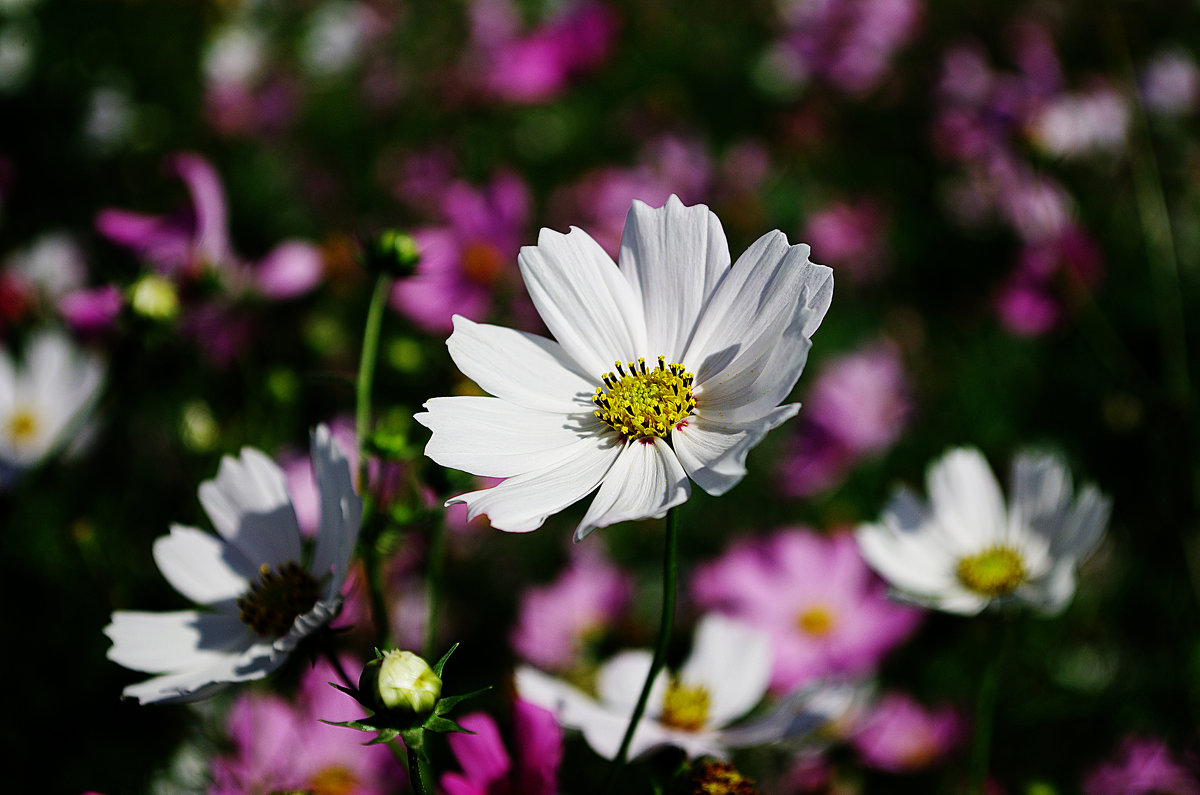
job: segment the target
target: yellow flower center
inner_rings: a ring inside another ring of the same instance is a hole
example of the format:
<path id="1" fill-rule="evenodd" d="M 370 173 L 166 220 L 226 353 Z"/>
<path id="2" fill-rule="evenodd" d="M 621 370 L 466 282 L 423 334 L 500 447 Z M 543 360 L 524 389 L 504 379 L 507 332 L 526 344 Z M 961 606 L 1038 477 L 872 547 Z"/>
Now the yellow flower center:
<path id="1" fill-rule="evenodd" d="M 715 760 L 699 762 L 693 769 L 690 792 L 696 795 L 760 795 L 754 780 L 742 775 L 730 762 Z"/>
<path id="2" fill-rule="evenodd" d="M 663 699 L 663 708 L 660 721 L 663 725 L 683 731 L 696 732 L 704 728 L 708 721 L 709 701 L 709 694 L 704 686 L 688 687 L 677 678 L 672 678 Z"/>
<path id="3" fill-rule="evenodd" d="M 313 576 L 294 562 L 288 562 L 275 571 L 267 564 L 261 564 L 259 578 L 236 603 L 240 611 L 240 619 L 262 637 L 276 638 L 284 636 L 291 628 L 296 617 L 310 611 L 319 599 L 319 584 Z"/>
<path id="4" fill-rule="evenodd" d="M 1013 549 L 1003 546 L 995 546 L 975 555 L 962 558 L 957 565 L 956 572 L 959 582 L 969 590 L 986 597 L 993 598 L 1009 594 L 1029 578 L 1022 557 Z"/>
<path id="5" fill-rule="evenodd" d="M 483 285 L 492 285 L 504 270 L 506 258 L 497 248 L 489 243 L 481 241 L 473 241 L 465 246 L 461 258 L 461 266 L 465 275 L 475 283 Z"/>
<path id="6" fill-rule="evenodd" d="M 26 408 L 18 408 L 8 419 L 6 431 L 14 446 L 19 447 L 29 443 L 37 436 L 39 428 L 39 421 L 33 411 Z"/>
<path id="7" fill-rule="evenodd" d="M 800 613 L 796 620 L 798 628 L 805 634 L 819 638 L 829 635 L 833 629 L 835 622 L 835 618 L 832 612 L 824 606 L 812 606 Z"/>
<path id="8" fill-rule="evenodd" d="M 311 779 L 308 792 L 314 795 L 347 795 L 358 790 L 359 782 L 353 773 L 342 767 L 333 766 L 321 770 Z"/>
<path id="9" fill-rule="evenodd" d="M 596 416 L 627 439 L 641 439 L 651 437 L 665 438 L 673 428 L 681 425 L 696 410 L 696 402 L 691 389 L 694 376 L 678 363 L 665 364 L 665 356 L 659 356 L 657 367 L 648 369 L 644 357 L 627 364 L 628 373 L 620 361 L 615 363 L 616 372 L 607 373 L 602 377 L 603 386 L 597 388 L 592 402 L 597 406 Z"/>

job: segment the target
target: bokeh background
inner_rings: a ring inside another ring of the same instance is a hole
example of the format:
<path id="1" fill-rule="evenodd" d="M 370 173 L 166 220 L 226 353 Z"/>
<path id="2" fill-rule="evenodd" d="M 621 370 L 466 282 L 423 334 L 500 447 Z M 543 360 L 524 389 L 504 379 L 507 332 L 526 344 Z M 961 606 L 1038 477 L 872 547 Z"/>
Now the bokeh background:
<path id="1" fill-rule="evenodd" d="M 395 509 L 385 543 L 395 635 L 420 639 L 428 503 L 470 488 L 470 479 L 419 459 L 427 433 L 408 418 L 430 396 L 469 392 L 444 349 L 451 313 L 541 331 L 516 271 L 516 252 L 543 228 L 583 227 L 614 254 L 630 201 L 706 203 L 720 216 L 734 254 L 774 227 L 835 269 L 836 292 L 795 395 L 806 408 L 751 455 L 747 480 L 719 500 L 696 491 L 681 512 L 684 597 L 676 646 L 683 656 L 699 606 L 687 597 L 688 576 L 735 545 L 792 526 L 830 535 L 876 518 L 895 483 L 921 484 L 926 464 L 955 444 L 979 446 L 1002 477 L 1018 449 L 1060 450 L 1077 477 L 1111 494 L 1115 510 L 1103 545 L 1082 569 L 1074 603 L 1056 619 L 1021 615 L 1001 682 L 993 757 L 994 785 L 1008 793 L 1074 793 L 1135 738 L 1184 771 L 1176 792 L 1195 786 L 1200 672 L 1200 541 L 1196 409 L 1200 251 L 1200 9 L 1188 2 L 942 2 L 938 0 L 456 0 L 0 0 L 0 341 L 14 356 L 39 328 L 60 327 L 105 362 L 107 377 L 82 443 L 10 479 L 0 497 L 0 527 L 8 598 L 3 743 L 15 780 L 49 793 L 204 790 L 209 761 L 230 748 L 223 717 L 240 690 L 196 707 L 141 707 L 118 699 L 122 687 L 141 678 L 104 659 L 111 610 L 184 608 L 152 563 L 151 544 L 174 521 L 208 528 L 195 489 L 244 444 L 292 461 L 318 421 L 351 426 L 354 378 L 372 277 L 359 266 L 361 245 L 388 227 L 412 232 L 424 259 L 388 302 L 375 397 L 381 422 L 411 455 L 391 473 Z M 461 642 L 446 682 L 450 692 L 497 685 L 478 705 L 506 725 L 509 674 L 520 657 L 511 637 L 529 589 L 554 582 L 578 556 L 569 539 L 579 506 L 522 537 L 449 516 L 442 639 Z M 882 689 L 957 710 L 967 722 L 995 629 L 990 621 L 931 614 L 867 670 Z M 834 738 L 802 777 L 786 778 L 791 759 L 764 753 L 743 761 L 768 792 L 956 792 L 964 780 L 966 739 L 889 770 Z M 617 566 L 640 597 L 602 616 L 590 654 L 651 642 L 656 624 L 661 523 L 607 527 L 582 544 Z M 603 766 L 578 740 L 570 740 L 561 791 L 585 792 Z M 262 687 L 289 693 L 305 662 Z M 159 239 L 129 212 L 159 219 Z"/>

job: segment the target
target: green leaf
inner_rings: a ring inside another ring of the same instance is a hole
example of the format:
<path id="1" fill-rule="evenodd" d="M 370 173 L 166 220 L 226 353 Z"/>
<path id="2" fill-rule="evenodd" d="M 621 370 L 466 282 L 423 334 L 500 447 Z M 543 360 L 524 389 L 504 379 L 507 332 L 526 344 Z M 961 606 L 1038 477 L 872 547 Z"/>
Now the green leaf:
<path id="1" fill-rule="evenodd" d="M 460 733 L 475 734 L 475 732 L 468 730 L 451 720 L 447 718 L 436 716 L 431 716 L 424 725 L 425 730 L 441 733 Z"/>
<path id="2" fill-rule="evenodd" d="M 441 698 L 436 704 L 433 715 L 442 715 L 446 713 L 459 703 L 465 700 L 476 697 L 493 689 L 490 685 L 465 694 Z"/>
<path id="3" fill-rule="evenodd" d="M 432 669 L 437 676 L 441 677 L 443 668 L 446 662 L 460 644 L 456 642 L 450 648 L 435 665 L 432 666 Z"/>

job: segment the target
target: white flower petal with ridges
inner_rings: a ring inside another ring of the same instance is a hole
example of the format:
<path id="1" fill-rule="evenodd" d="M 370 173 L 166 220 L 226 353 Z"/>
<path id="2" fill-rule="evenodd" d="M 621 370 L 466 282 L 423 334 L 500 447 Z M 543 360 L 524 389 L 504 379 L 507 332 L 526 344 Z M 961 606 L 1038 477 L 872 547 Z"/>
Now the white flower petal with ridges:
<path id="1" fill-rule="evenodd" d="M 663 208 L 654 209 L 639 201 L 634 201 L 628 215 L 621 241 L 619 260 L 620 269 L 641 296 L 646 320 L 647 348 L 655 354 L 662 354 L 670 361 L 680 361 L 690 334 L 703 308 L 731 261 L 726 238 L 718 218 L 704 205 L 685 207 L 676 196 L 671 196 Z"/>
<path id="2" fill-rule="evenodd" d="M 583 230 L 574 227 L 567 236 L 546 228 L 541 231 L 537 247 L 522 247 L 518 262 L 529 294 L 543 321 L 559 343 L 582 368 L 596 377 L 612 368 L 614 360 L 627 361 L 645 353 L 645 324 L 639 299 L 629 283 L 603 249 Z"/>
<path id="3" fill-rule="evenodd" d="M 327 426 L 320 425 L 311 434 L 311 456 L 315 480 L 318 486 L 321 509 L 321 522 L 315 545 L 311 570 L 319 580 L 332 572 L 332 576 L 326 585 L 325 600 L 336 597 L 345 579 L 347 566 L 355 547 L 362 514 L 362 503 L 355 491 L 347 457 Z"/>
<path id="4" fill-rule="evenodd" d="M 1002 543 L 1007 535 L 1007 516 L 1003 495 L 990 467 L 979 451 L 968 448 L 959 448 L 946 454 L 928 471 L 927 484 L 931 505 L 938 522 L 955 544 L 957 553 L 964 554 L 976 551 L 982 538 L 985 546 Z"/>
<path id="5" fill-rule="evenodd" d="M 705 491 L 715 496 L 723 494 L 739 482 L 746 473 L 745 460 L 748 453 L 770 430 L 795 415 L 800 407 L 799 403 L 779 407 L 762 420 L 746 423 L 709 419 L 703 410 L 672 431 L 672 442 L 675 453 L 690 478 Z"/>
<path id="6" fill-rule="evenodd" d="M 429 399 L 425 405 L 426 411 L 415 415 L 414 419 L 434 433 L 423 452 L 441 466 L 468 472 L 478 476 L 506 478 L 546 466 L 571 455 L 581 438 L 599 433 L 605 426 L 590 413 L 571 415 L 532 410 L 497 398 L 466 396 Z"/>
<path id="7" fill-rule="evenodd" d="M 114 645 L 108 650 L 108 658 L 128 668 L 153 673 L 161 673 L 207 665 L 252 642 L 254 633 L 233 614 L 203 612 L 188 610 L 168 612 L 115 611 L 111 623 L 104 631 Z"/>
<path id="8" fill-rule="evenodd" d="M 604 663 L 596 673 L 596 693 L 599 700 L 615 712 L 630 717 L 639 697 L 652 663 L 653 655 L 648 649 L 634 649 L 620 652 Z M 653 719 L 661 712 L 662 700 L 667 688 L 667 675 L 660 669 L 651 688 L 644 715 Z"/>
<path id="9" fill-rule="evenodd" d="M 300 534 L 283 473 L 279 466 L 260 452 L 251 448 L 244 448 L 239 459 L 224 456 L 216 479 L 202 483 L 199 490 L 200 501 L 214 526 L 225 539 L 234 544 L 254 564 L 276 566 L 300 559 Z"/>
<path id="10" fill-rule="evenodd" d="M 153 544 L 153 553 L 156 564 L 163 575 L 174 588 L 193 602 L 208 605 L 236 599 L 244 593 L 249 583 L 258 578 L 258 567 L 246 559 L 236 548 L 212 534 L 195 528 L 172 525 L 170 535 L 159 537 Z"/>
<path id="11" fill-rule="evenodd" d="M 590 400 L 599 371 L 587 378 L 559 343 L 531 334 L 497 326 L 477 323 L 456 315 L 454 319 L 455 330 L 446 343 L 452 358 L 462 373 L 491 395 L 530 409 L 559 412 L 591 410 Z M 611 367 L 611 360 L 604 367 Z"/>
<path id="12" fill-rule="evenodd" d="M 539 528 L 548 516 L 572 504 L 596 489 L 616 460 L 623 446 L 612 436 L 582 438 L 574 445 L 571 457 L 553 463 L 543 468 L 512 477 L 492 488 L 463 494 L 448 500 L 447 505 L 463 503 L 468 506 L 468 520 L 485 513 L 494 527 L 509 532 L 527 532 Z"/>
<path id="13" fill-rule="evenodd" d="M 698 623 L 692 653 L 680 673 L 680 679 L 687 685 L 701 685 L 707 690 L 709 698 L 709 725 L 715 727 L 724 726 L 751 710 L 764 696 L 769 686 L 772 662 L 770 640 L 767 634 L 744 623 L 718 614 L 708 614 Z"/>
<path id="14" fill-rule="evenodd" d="M 687 476 L 671 448 L 663 439 L 651 437 L 628 443 L 605 477 L 583 520 L 575 531 L 575 540 L 581 540 L 594 529 L 623 521 L 647 518 L 664 512 L 670 508 L 685 502 L 690 494 L 690 485 Z"/>

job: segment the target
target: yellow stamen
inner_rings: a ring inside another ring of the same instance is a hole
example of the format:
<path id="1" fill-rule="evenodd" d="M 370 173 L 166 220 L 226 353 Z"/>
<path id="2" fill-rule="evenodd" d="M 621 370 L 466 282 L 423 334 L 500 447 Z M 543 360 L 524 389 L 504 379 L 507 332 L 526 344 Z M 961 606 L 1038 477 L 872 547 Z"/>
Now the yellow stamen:
<path id="1" fill-rule="evenodd" d="M 797 617 L 797 624 L 801 631 L 808 635 L 819 638 L 829 635 L 834 628 L 835 618 L 832 612 L 825 607 L 820 605 L 807 608 Z"/>
<path id="2" fill-rule="evenodd" d="M 660 721 L 663 725 L 683 731 L 692 732 L 699 731 L 705 727 L 708 721 L 709 703 L 710 699 L 706 688 L 702 686 L 688 687 L 677 678 L 671 680 L 663 699 L 663 707 Z"/>
<path id="3" fill-rule="evenodd" d="M 975 555 L 962 558 L 957 565 L 956 574 L 960 583 L 969 590 L 986 597 L 993 598 L 1009 594 L 1027 580 L 1028 574 L 1023 560 L 1019 553 L 1007 546 L 995 546 Z"/>
<path id="4" fill-rule="evenodd" d="M 39 423 L 37 416 L 31 410 L 24 408 L 19 408 L 8 419 L 6 431 L 13 445 L 19 447 L 30 442 L 38 435 Z"/>
<path id="5" fill-rule="evenodd" d="M 648 367 L 643 357 L 624 366 L 619 362 L 614 363 L 616 371 L 602 375 L 603 386 L 597 389 L 592 401 L 597 407 L 594 415 L 627 439 L 666 438 L 673 428 L 681 426 L 696 410 L 696 401 L 692 393 L 693 374 L 686 371 L 681 363 L 666 364 L 664 356 L 658 356 L 657 367 Z"/>

